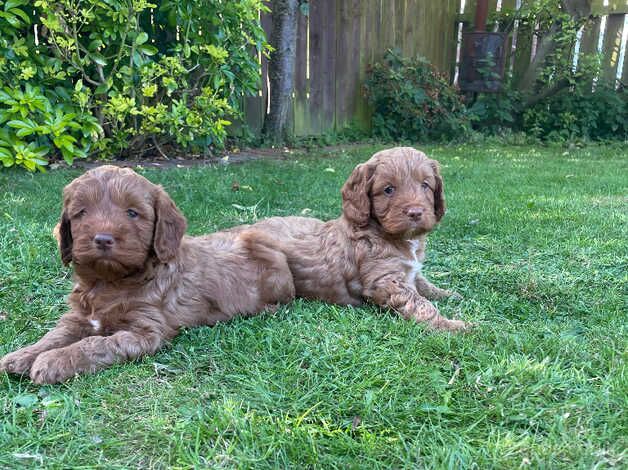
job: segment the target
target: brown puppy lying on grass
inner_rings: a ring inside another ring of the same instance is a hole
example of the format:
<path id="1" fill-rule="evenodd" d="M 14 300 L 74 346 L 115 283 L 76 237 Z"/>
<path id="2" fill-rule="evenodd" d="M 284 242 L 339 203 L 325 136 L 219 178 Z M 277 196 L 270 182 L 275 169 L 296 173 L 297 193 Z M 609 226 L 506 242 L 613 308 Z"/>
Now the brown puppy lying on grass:
<path id="1" fill-rule="evenodd" d="M 186 220 L 165 191 L 129 169 L 103 166 L 86 173 L 69 184 L 64 190 L 64 205 L 58 232 L 59 247 L 64 264 L 72 262 L 75 274 L 75 286 L 69 298 L 70 311 L 61 317 L 56 327 L 36 343 L 7 355 L 0 360 L 0 370 L 18 374 L 28 374 L 35 383 L 53 383 L 62 381 L 78 373 L 91 372 L 156 351 L 182 327 L 213 324 L 239 315 L 253 315 L 274 304 L 289 302 L 294 296 L 294 287 L 285 256 L 269 248 L 245 231 L 234 233 L 221 232 L 201 237 L 185 237 Z"/>
<path id="2" fill-rule="evenodd" d="M 428 299 L 438 299 L 454 295 L 454 293 L 434 286 L 420 273 L 425 254 L 426 237 L 445 214 L 445 202 L 438 162 L 427 158 L 425 154 L 410 147 L 399 147 L 376 153 L 370 160 L 356 167 L 342 189 L 343 214 L 337 219 L 326 222 L 311 218 L 297 217 L 276 217 L 263 220 L 251 226 L 236 227 L 235 231 L 252 228 L 258 233 L 256 240 L 266 239 L 267 246 L 273 244 L 286 255 L 293 275 L 297 296 L 317 299 L 340 304 L 358 305 L 367 300 L 392 309 L 405 318 L 427 323 L 431 328 L 454 331 L 467 329 L 470 325 L 462 321 L 444 318 Z"/>

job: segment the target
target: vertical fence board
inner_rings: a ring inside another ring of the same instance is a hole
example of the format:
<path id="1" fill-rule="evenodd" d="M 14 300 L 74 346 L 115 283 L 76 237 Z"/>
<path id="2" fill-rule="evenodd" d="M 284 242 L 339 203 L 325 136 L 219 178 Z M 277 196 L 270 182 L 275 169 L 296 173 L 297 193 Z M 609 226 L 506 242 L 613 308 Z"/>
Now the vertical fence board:
<path id="1" fill-rule="evenodd" d="M 297 27 L 296 46 L 295 69 L 294 97 L 293 102 L 293 116 L 294 134 L 301 135 L 311 127 L 310 122 L 307 75 L 307 65 L 308 59 L 307 52 L 307 18 L 300 10 L 297 14 Z"/>
<path id="2" fill-rule="evenodd" d="M 624 59 L 621 78 L 620 79 L 621 85 L 622 83 L 624 87 L 628 87 L 628 43 L 626 46 L 626 50 L 624 54 Z"/>
<path id="3" fill-rule="evenodd" d="M 335 94 L 336 66 L 336 21 L 335 0 L 318 0 L 310 3 L 310 96 L 309 107 L 311 128 L 308 133 L 313 134 L 321 134 L 335 127 Z"/>
<path id="4" fill-rule="evenodd" d="M 599 38 L 601 19 L 598 17 L 596 17 L 585 26 L 581 40 L 580 50 L 580 54 L 589 54 L 597 52 L 598 36 Z"/>
<path id="5" fill-rule="evenodd" d="M 530 63 L 532 44 L 532 40 L 534 32 L 531 26 L 524 25 L 520 25 L 518 29 L 517 38 L 517 47 L 514 59 L 513 72 L 513 77 L 514 83 L 518 83 L 525 73 Z"/>
<path id="6" fill-rule="evenodd" d="M 608 16 L 603 44 L 602 72 L 601 75 L 604 80 L 614 83 L 618 65 L 621 43 L 624 18 L 624 14 L 613 14 Z"/>
<path id="7" fill-rule="evenodd" d="M 580 46 L 578 67 L 582 67 L 582 57 L 585 55 L 596 54 L 597 52 L 598 40 L 600 32 L 601 22 L 601 17 L 597 17 L 592 20 L 588 21 L 582 34 Z"/>
<path id="8" fill-rule="evenodd" d="M 268 61 L 262 54 L 260 68 L 260 93 L 256 96 L 245 97 L 243 105 L 244 121 L 251 131 L 255 134 L 260 134 L 266 112 L 267 96 Z M 270 37 L 272 26 L 272 20 L 270 14 L 265 13 L 261 13 L 260 17 L 260 21 L 267 37 Z"/>
<path id="9" fill-rule="evenodd" d="M 477 0 L 467 0 L 465 4 L 465 6 L 463 14 L 466 16 L 471 18 L 471 23 L 473 19 L 473 16 L 476 10 Z"/>
<path id="10" fill-rule="evenodd" d="M 418 53 L 424 57 L 431 61 L 435 60 L 434 40 L 429 33 L 430 29 L 438 25 L 438 16 L 437 9 L 438 5 L 436 5 L 432 2 L 427 2 L 422 5 L 421 27 L 418 38 Z"/>
<path id="11" fill-rule="evenodd" d="M 403 55 L 407 55 L 406 44 L 405 32 L 404 23 L 406 7 L 407 0 L 398 0 L 391 2 L 395 12 L 395 27 L 394 46 L 401 50 Z"/>
<path id="12" fill-rule="evenodd" d="M 249 129 L 256 135 L 261 132 L 264 116 L 264 110 L 262 108 L 262 100 L 260 96 L 251 96 L 246 98 L 245 96 L 243 106 L 244 120 Z"/>
<path id="13" fill-rule="evenodd" d="M 262 83 L 262 97 L 261 101 L 262 109 L 262 115 L 265 117 L 268 106 L 269 99 L 268 86 L 268 72 L 269 62 L 268 58 L 262 55 L 261 63 Z M 267 37 L 271 36 L 273 27 L 272 24 L 272 18 L 271 13 L 262 13 L 261 18 L 261 24 L 263 28 L 266 33 Z"/>
<path id="14" fill-rule="evenodd" d="M 403 25 L 403 35 L 405 39 L 404 48 L 405 54 L 409 57 L 414 57 L 417 52 L 417 44 L 418 40 L 417 36 L 420 16 L 420 3 L 412 0 L 407 0 L 405 3 L 405 11 Z"/>
<path id="15" fill-rule="evenodd" d="M 377 31 L 379 27 L 379 0 L 362 0 L 363 5 L 362 16 L 360 24 L 360 42 L 359 73 L 356 94 L 357 92 L 357 104 L 354 123 L 357 128 L 362 130 L 366 130 L 370 129 L 370 125 L 371 115 L 364 92 L 363 87 L 369 66 L 373 64 L 375 56 L 375 50 L 377 35 Z"/>
<path id="16" fill-rule="evenodd" d="M 439 69 L 447 74 L 450 79 L 453 79 L 453 72 L 455 67 L 457 40 L 457 24 L 455 21 L 459 7 L 458 0 L 448 0 L 446 9 L 443 13 L 441 19 L 441 26 L 442 30 L 439 36 L 437 36 L 437 46 L 441 52 L 442 58 Z"/>
<path id="17" fill-rule="evenodd" d="M 337 11 L 339 21 L 336 48 L 339 59 L 336 63 L 337 70 L 336 77 L 336 128 L 339 130 L 349 125 L 354 117 L 360 95 L 358 80 L 360 59 L 360 18 L 363 5 L 359 0 L 348 0 L 342 2 L 338 2 Z"/>
<path id="18" fill-rule="evenodd" d="M 380 19 L 381 15 L 380 9 L 381 1 L 379 0 L 369 0 L 367 12 L 368 20 L 366 24 L 366 30 L 364 31 L 362 43 L 368 45 L 368 60 L 367 67 L 380 60 L 381 25 Z"/>
<path id="19" fill-rule="evenodd" d="M 509 33 L 506 43 L 506 57 L 504 70 L 508 72 L 511 68 L 511 62 L 514 68 L 514 64 L 515 54 L 513 54 L 513 39 L 515 34 L 514 27 L 514 22 L 511 18 L 509 20 L 501 22 L 499 26 L 499 30 L 502 31 L 506 29 Z M 516 11 L 516 0 L 502 0 L 501 12 L 510 11 Z"/>
<path id="20" fill-rule="evenodd" d="M 371 53 L 370 60 L 370 66 L 381 60 L 384 50 L 382 44 L 383 40 L 382 39 L 382 0 L 372 0 L 372 9 L 373 7 L 371 22 L 374 32 L 369 36 Z"/>
<path id="21" fill-rule="evenodd" d="M 395 43 L 395 26 L 394 5 L 391 6 L 391 2 L 383 0 L 381 4 L 382 6 L 381 14 L 382 36 L 381 49 L 383 54 L 388 49 L 394 47 Z"/>

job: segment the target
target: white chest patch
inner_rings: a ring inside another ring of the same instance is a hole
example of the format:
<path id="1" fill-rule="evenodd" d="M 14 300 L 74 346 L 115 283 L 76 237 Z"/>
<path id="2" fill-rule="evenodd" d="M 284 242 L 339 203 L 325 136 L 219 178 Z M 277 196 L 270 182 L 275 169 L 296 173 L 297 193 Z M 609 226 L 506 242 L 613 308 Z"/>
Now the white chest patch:
<path id="1" fill-rule="evenodd" d="M 101 324 L 100 320 L 94 319 L 89 319 L 89 321 L 95 331 L 97 331 L 101 329 Z"/>
<path id="2" fill-rule="evenodd" d="M 421 273 L 422 267 L 422 262 L 418 259 L 417 255 L 417 251 L 419 247 L 420 241 L 418 240 L 410 240 L 409 242 L 412 254 L 412 257 L 410 258 L 408 263 L 410 268 L 407 275 L 407 282 L 414 283 L 417 276 Z"/>

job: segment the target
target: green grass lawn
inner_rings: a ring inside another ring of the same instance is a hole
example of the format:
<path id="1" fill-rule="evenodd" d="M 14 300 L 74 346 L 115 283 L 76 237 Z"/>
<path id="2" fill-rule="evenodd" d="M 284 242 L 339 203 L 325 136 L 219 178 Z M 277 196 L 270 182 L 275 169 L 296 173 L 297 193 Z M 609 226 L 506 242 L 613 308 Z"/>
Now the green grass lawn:
<path id="1" fill-rule="evenodd" d="M 627 380 L 628 150 L 620 146 L 577 149 L 485 146 L 422 147 L 442 164 L 449 211 L 430 239 L 425 273 L 435 284 L 461 292 L 465 300 L 439 302 L 442 313 L 479 324 L 473 333 L 461 336 L 432 332 L 373 307 L 353 308 L 299 300 L 272 314 L 182 332 L 169 347 L 153 356 L 54 386 L 33 386 L 28 380 L 0 374 L 0 468 L 192 468 L 335 468 L 599 468 L 628 466 Z M 162 184 L 188 217 L 190 234 L 199 234 L 273 215 L 307 214 L 327 220 L 340 214 L 340 187 L 354 166 L 382 147 L 362 146 L 329 152 L 295 153 L 291 159 L 202 168 L 142 171 L 150 180 Z M 0 170 L 0 355 L 35 341 L 52 327 L 65 308 L 64 300 L 71 287 L 71 272 L 62 266 L 50 232 L 59 217 L 61 188 L 80 172 L 59 169 L 43 175 Z M 236 180 L 241 191 L 230 189 Z"/>

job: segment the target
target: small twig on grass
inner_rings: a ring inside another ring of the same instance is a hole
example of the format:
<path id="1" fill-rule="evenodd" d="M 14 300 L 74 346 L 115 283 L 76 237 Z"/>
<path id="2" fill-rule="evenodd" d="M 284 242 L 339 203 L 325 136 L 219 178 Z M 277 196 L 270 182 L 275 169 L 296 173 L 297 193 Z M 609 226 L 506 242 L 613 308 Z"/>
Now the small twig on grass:
<path id="1" fill-rule="evenodd" d="M 458 361 L 454 360 L 452 363 L 453 366 L 455 370 L 452 376 L 448 382 L 448 385 L 452 385 L 453 384 L 460 373 L 461 368 L 460 367 L 458 363 Z"/>

